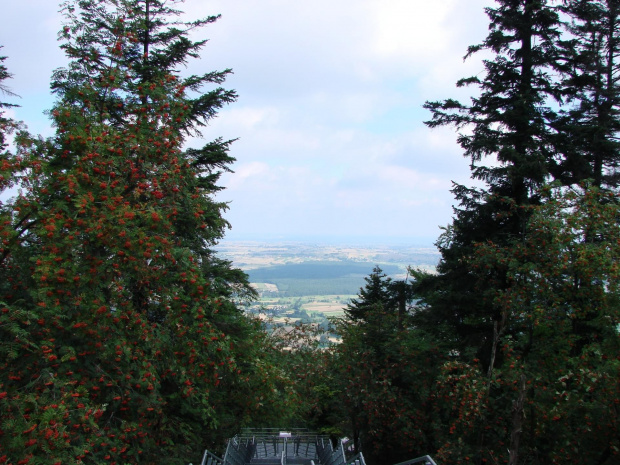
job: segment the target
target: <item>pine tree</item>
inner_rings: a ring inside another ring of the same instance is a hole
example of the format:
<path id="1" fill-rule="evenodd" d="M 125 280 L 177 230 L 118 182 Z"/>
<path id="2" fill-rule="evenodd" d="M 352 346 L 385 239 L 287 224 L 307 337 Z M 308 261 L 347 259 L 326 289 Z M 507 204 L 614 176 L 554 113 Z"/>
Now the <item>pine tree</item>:
<path id="1" fill-rule="evenodd" d="M 337 321 L 337 330 L 343 341 L 334 348 L 336 355 L 332 363 L 336 364 L 337 372 L 346 374 L 335 385 L 342 403 L 343 416 L 349 421 L 347 427 L 357 449 L 361 448 L 368 463 L 396 463 L 429 450 L 433 442 L 430 436 L 430 418 L 427 414 L 427 404 L 434 385 L 439 356 L 435 344 L 430 341 L 425 334 L 411 327 L 408 312 L 410 284 L 405 281 L 391 279 L 384 274 L 380 267 L 376 266 L 371 274 L 365 278 L 366 284 L 345 310 L 345 317 Z"/>
<path id="2" fill-rule="evenodd" d="M 550 164 L 554 155 L 550 122 L 554 117 L 549 102 L 558 95 L 551 75 L 558 52 L 559 20 L 557 12 L 544 0 L 498 0 L 497 8 L 487 8 L 490 33 L 482 44 L 469 47 L 466 58 L 480 51 L 489 51 L 494 57 L 484 61 L 485 72 L 482 78 L 476 76 L 460 80 L 458 86 L 476 86 L 481 94 L 466 105 L 453 100 L 429 102 L 424 106 L 434 114 L 428 126 L 453 125 L 462 130 L 458 140 L 466 157 L 471 159 L 472 177 L 483 182 L 485 187 L 476 189 L 456 184 L 453 191 L 458 202 L 453 223 L 447 227 L 437 243 L 442 256 L 436 276 L 418 274 L 417 290 L 431 309 L 418 312 L 419 324 L 424 324 L 438 336 L 447 339 L 465 353 L 467 348 L 473 348 L 481 359 L 489 363 L 494 324 L 500 322 L 501 316 L 493 307 L 480 299 L 475 287 L 479 277 L 468 267 L 466 258 L 474 252 L 474 244 L 488 240 L 507 241 L 524 236 L 531 206 L 539 203 L 537 191 L 548 180 Z M 501 274 L 487 277 L 501 287 L 505 278 Z M 485 158 L 490 158 L 491 163 L 485 164 Z"/>
<path id="3" fill-rule="evenodd" d="M 375 266 L 372 273 L 368 276 L 364 278 L 366 285 L 360 289 L 358 298 L 352 299 L 345 309 L 345 314 L 353 321 L 364 321 L 371 317 L 373 311 L 376 313 L 383 310 L 388 311 L 391 303 L 389 288 L 392 280 L 385 274 L 379 266 Z"/>
<path id="4" fill-rule="evenodd" d="M 619 158 L 619 147 L 616 135 L 620 127 L 619 109 L 620 99 L 617 77 L 620 67 L 618 56 L 620 52 L 620 3 L 616 0 L 572 0 L 564 3 L 563 11 L 572 20 L 567 26 L 570 37 L 562 42 L 561 58 L 558 62 L 558 69 L 561 73 L 561 93 L 564 103 L 554 126 L 558 133 L 556 150 L 560 155 L 552 167 L 553 176 L 565 185 L 578 184 L 588 180 L 598 187 L 617 188 L 620 179 L 618 174 Z"/>
<path id="5" fill-rule="evenodd" d="M 491 302 L 502 314 L 501 322 L 495 329 L 493 359 L 486 367 L 476 358 L 453 353 L 437 383 L 437 401 L 433 407 L 436 422 L 435 439 L 437 444 L 443 444 L 437 455 L 444 463 L 456 463 L 467 455 L 475 462 L 596 464 L 617 462 L 617 412 L 611 407 L 620 391 L 619 372 L 615 360 L 619 351 L 617 332 L 618 322 L 618 271 L 614 263 L 618 254 L 617 204 L 600 198 L 614 199 L 611 192 L 602 193 L 596 188 L 568 190 L 562 187 L 550 187 L 541 192 L 544 202 L 533 208 L 526 238 L 502 244 L 489 241 L 478 245 L 468 264 L 474 273 L 480 273 L 480 299 Z M 504 272 L 507 285 L 500 287 L 488 282 L 481 270 L 497 270 Z M 588 331 L 575 330 L 582 327 L 584 316 L 588 316 Z M 597 236 L 597 241 L 585 240 L 588 235 Z"/>
<path id="6" fill-rule="evenodd" d="M 29 237 L 30 264 L 22 270 L 28 301 L 13 291 L 2 296 L 9 319 L 25 324 L 28 338 L 15 338 L 14 356 L 2 363 L 2 448 L 5 462 L 26 463 L 36 457 L 37 463 L 116 463 L 159 462 L 182 463 L 198 459 L 201 449 L 235 429 L 245 414 L 234 393 L 244 395 L 249 361 L 258 355 L 248 342 L 258 329 L 245 318 L 231 299 L 251 294 L 245 275 L 214 255 L 211 247 L 221 238 L 228 224 L 221 215 L 227 206 L 213 199 L 220 173 L 230 168 L 229 141 L 216 140 L 199 149 L 183 149 L 185 138 L 210 120 L 219 108 L 235 99 L 235 93 L 219 87 L 229 70 L 182 78 L 177 68 L 199 52 L 205 42 L 189 40 L 189 32 L 217 20 L 213 17 L 190 23 L 176 21 L 175 2 L 152 0 L 71 1 L 63 5 L 66 22 L 61 34 L 70 65 L 54 73 L 52 87 L 59 98 L 50 113 L 57 132 L 49 142 L 23 141 L 20 151 L 38 159 L 39 175 L 28 178 L 28 189 L 13 209 L 28 201 L 27 220 L 13 215 L 11 229 L 23 241 L 21 248 L 6 248 L 5 265 L 19 255 L 25 236 Z M 34 315 L 30 317 L 17 311 L 23 303 Z M 200 95 L 203 85 L 212 85 L 216 88 Z M 261 387 L 270 390 L 268 379 Z"/>
<path id="7" fill-rule="evenodd" d="M 6 102 L 0 101 L 0 152 L 3 158 L 7 156 L 4 152 L 7 146 L 6 137 L 13 129 L 15 124 L 12 119 L 5 116 L 5 111 L 4 109 L 16 106 L 17 105 Z M 4 81 L 12 77 L 5 65 L 3 63 L 7 57 L 5 56 L 0 56 L 0 94 L 11 96 L 15 96 L 4 83 Z M 3 176 L 2 180 L 3 184 L 0 184 L 1 189 L 4 185 L 5 179 Z"/>
<path id="8" fill-rule="evenodd" d="M 611 218 L 617 213 L 614 196 L 576 185 L 588 179 L 607 189 L 615 187 L 615 15 L 612 2 L 566 2 L 562 10 L 552 2 L 532 0 L 497 1 L 499 7 L 488 10 L 491 32 L 482 45 L 470 47 L 470 53 L 485 49 L 495 54 L 485 63 L 486 76 L 461 80 L 459 85 L 476 84 L 482 93 L 467 106 L 451 100 L 426 104 L 434 114 L 430 126 L 453 124 L 468 131 L 458 138 L 466 156 L 472 159 L 472 176 L 485 184 L 479 190 L 457 185 L 453 191 L 459 203 L 454 220 L 437 242 L 442 255 L 437 275 L 415 272 L 415 287 L 422 300 L 413 319 L 416 327 L 439 339 L 452 359 L 442 367 L 434 410 L 437 423 L 435 442 L 442 445 L 437 456 L 446 463 L 458 463 L 464 455 L 476 463 L 492 462 L 521 463 L 612 463 L 616 449 L 615 414 L 598 407 L 609 405 L 618 390 L 617 371 L 603 360 L 617 354 L 616 309 L 616 272 L 604 255 L 615 256 L 617 226 Z M 591 419 L 596 417 L 614 431 L 609 434 L 593 430 Z M 599 381 L 606 391 L 600 396 L 585 395 Z M 576 19 L 568 25 L 560 23 L 558 10 Z M 548 188 L 549 180 L 556 180 L 572 188 Z M 589 380 L 572 378 L 576 371 L 591 373 Z M 480 165 L 486 155 L 495 159 L 495 163 Z M 557 443 L 574 445 L 569 452 Z M 569 34 L 561 36 L 562 27 L 567 27 Z M 575 418 L 586 418 L 586 427 Z"/>

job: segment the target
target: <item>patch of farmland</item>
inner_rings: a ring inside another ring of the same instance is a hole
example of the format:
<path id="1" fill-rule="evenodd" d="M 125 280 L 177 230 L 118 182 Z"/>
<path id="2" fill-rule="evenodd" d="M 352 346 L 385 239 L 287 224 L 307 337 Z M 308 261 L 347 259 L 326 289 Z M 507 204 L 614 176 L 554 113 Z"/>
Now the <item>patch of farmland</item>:
<path id="1" fill-rule="evenodd" d="M 340 262 L 313 262 L 293 264 L 280 265 L 248 270 L 251 282 L 274 282 L 278 280 L 283 280 L 300 279 L 307 280 L 364 277 L 370 274 L 374 266 L 372 263 L 364 263 L 345 261 Z M 402 269 L 396 265 L 388 264 L 380 266 L 387 275 L 402 272 Z"/>
<path id="2" fill-rule="evenodd" d="M 338 301 L 334 301 L 332 302 L 314 302 L 303 304 L 302 308 L 308 312 L 319 312 L 324 314 L 327 316 L 336 316 L 343 313 L 343 309 L 346 305 Z"/>

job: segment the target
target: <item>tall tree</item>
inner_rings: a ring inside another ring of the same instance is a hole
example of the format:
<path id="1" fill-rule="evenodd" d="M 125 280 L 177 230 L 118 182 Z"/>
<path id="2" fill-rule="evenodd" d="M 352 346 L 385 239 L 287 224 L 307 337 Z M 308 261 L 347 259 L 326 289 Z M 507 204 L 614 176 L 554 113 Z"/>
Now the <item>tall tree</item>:
<path id="1" fill-rule="evenodd" d="M 30 177 L 21 204 L 15 203 L 10 225 L 16 236 L 31 237 L 29 266 L 21 270 L 29 282 L 23 293 L 5 292 L 3 313 L 26 326 L 28 338 L 17 335 L 11 342 L 15 353 L 1 364 L 2 461 L 13 463 L 90 463 L 185 462 L 196 459 L 208 442 L 229 434 L 246 414 L 235 402 L 235 393 L 247 392 L 251 363 L 258 355 L 249 342 L 257 328 L 245 319 L 233 300 L 252 293 L 243 274 L 215 256 L 210 248 L 222 237 L 227 224 L 222 214 L 227 206 L 213 199 L 220 173 L 230 168 L 229 141 L 216 140 L 199 149 L 183 149 L 186 137 L 210 120 L 219 108 L 235 99 L 235 93 L 219 87 L 229 70 L 182 78 L 178 67 L 197 55 L 206 41 L 191 41 L 189 32 L 216 21 L 216 16 L 188 23 L 177 20 L 176 2 L 153 0 L 70 0 L 63 4 L 66 23 L 61 33 L 70 66 L 55 72 L 52 85 L 58 99 L 50 113 L 57 133 L 49 142 L 23 141 L 20 151 L 37 158 L 40 175 Z M 3 275 L 20 249 L 7 247 Z M 21 206 L 27 200 L 30 211 L 20 217 Z M 18 312 L 24 301 L 32 316 Z M 201 94 L 204 85 L 213 89 Z M 260 386 L 269 392 L 268 382 Z"/>
<path id="2" fill-rule="evenodd" d="M 372 273 L 365 278 L 366 285 L 360 289 L 358 297 L 351 300 L 345 310 L 345 314 L 353 321 L 362 321 L 372 317 L 373 313 L 377 313 L 377 307 L 383 308 L 389 306 L 391 299 L 389 289 L 392 281 L 382 270 L 379 266 L 375 266 Z M 386 312 L 389 309 L 385 308 Z"/>
<path id="3" fill-rule="evenodd" d="M 617 134 L 620 129 L 620 94 L 618 83 L 620 44 L 620 3 L 616 0 L 572 0 L 564 2 L 562 10 L 571 20 L 567 25 L 569 38 L 562 42 L 561 58 L 557 63 L 561 78 L 561 94 L 565 104 L 553 125 L 558 132 L 556 147 L 558 157 L 552 167 L 553 176 L 565 184 L 576 184 L 589 179 L 596 187 L 617 188 L 620 181 L 618 170 L 620 164 Z"/>
<path id="4" fill-rule="evenodd" d="M 13 107 L 16 105 L 11 103 L 0 101 L 0 150 L 4 157 L 4 151 L 7 147 L 6 136 L 11 132 L 14 127 L 14 123 L 11 118 L 8 118 L 5 114 L 7 108 Z M 3 62 L 6 60 L 7 56 L 0 56 L 0 94 L 4 95 L 13 96 L 15 95 L 10 91 L 8 86 L 3 82 L 12 77 Z"/>
<path id="5" fill-rule="evenodd" d="M 459 85 L 476 84 L 481 92 L 468 107 L 452 100 L 426 104 L 434 114 L 430 126 L 453 124 L 466 130 L 458 137 L 465 154 L 472 159 L 472 176 L 485 184 L 479 189 L 456 186 L 454 192 L 460 205 L 451 224 L 437 242 L 443 256 L 436 275 L 416 273 L 416 289 L 422 300 L 414 319 L 416 326 L 442 339 L 454 360 L 444 365 L 437 395 L 452 402 L 435 404 L 438 426 L 450 425 L 448 436 L 438 428 L 436 435 L 441 460 L 455 464 L 465 456 L 476 463 L 571 463 L 613 463 L 616 440 L 615 414 L 603 415 L 600 405 L 609 405 L 618 389 L 616 368 L 591 356 L 595 353 L 617 356 L 616 310 L 615 269 L 603 258 L 614 248 L 617 225 L 611 218 L 617 214 L 616 199 L 592 189 L 576 197 L 565 187 L 553 191 L 557 198 L 550 197 L 544 183 L 553 177 L 581 192 L 575 184 L 591 178 L 597 186 L 614 187 L 615 151 L 615 15 L 610 2 L 566 2 L 562 11 L 577 18 L 568 28 L 568 40 L 562 41 L 557 3 L 533 0 L 497 1 L 498 8 L 488 9 L 491 32 L 483 44 L 469 48 L 469 54 L 483 49 L 494 53 L 485 63 L 486 75 L 460 81 Z M 600 381 L 607 393 L 577 406 L 567 401 L 592 389 L 588 382 L 571 380 L 569 394 L 559 382 L 576 371 L 592 373 L 591 382 Z M 607 436 L 572 422 L 578 415 L 597 416 L 613 430 Z M 548 446 L 552 438 L 577 437 L 584 439 L 569 452 L 563 447 Z M 583 454 L 596 442 L 599 454 Z M 557 420 L 571 418 L 565 428 L 557 427 Z M 493 164 L 480 165 L 485 156 L 491 156 Z M 549 417 L 545 410 L 564 413 Z"/>
<path id="6" fill-rule="evenodd" d="M 345 316 L 336 322 L 336 328 L 343 341 L 334 348 L 335 356 L 332 361 L 336 366 L 335 390 L 341 402 L 341 411 L 348 424 L 344 428 L 353 439 L 356 447 L 361 449 L 369 463 L 393 463 L 424 454 L 434 447 L 431 429 L 429 402 L 441 357 L 436 345 L 425 333 L 412 327 L 408 310 L 411 304 L 410 288 L 409 282 L 388 278 L 379 267 L 375 267 L 370 275 L 365 278 L 366 284 L 345 310 Z"/>
<path id="7" fill-rule="evenodd" d="M 538 203 L 537 189 L 548 179 L 548 167 L 553 155 L 549 122 L 554 117 L 549 105 L 558 92 L 550 75 L 557 56 L 557 40 L 560 34 L 558 13 L 544 0 L 497 0 L 497 7 L 485 9 L 490 20 L 488 36 L 481 44 L 469 47 L 466 58 L 482 50 L 493 55 L 484 61 L 485 74 L 460 80 L 457 86 L 476 86 L 480 93 L 466 105 L 451 99 L 441 102 L 429 102 L 424 106 L 434 114 L 428 126 L 454 125 L 461 130 L 458 140 L 466 157 L 471 159 L 472 178 L 483 182 L 483 187 L 477 189 L 455 184 L 453 191 L 458 202 L 453 223 L 447 227 L 437 243 L 442 255 L 437 275 L 418 275 L 418 291 L 433 311 L 420 310 L 419 319 L 425 318 L 427 327 L 438 329 L 437 335 L 450 339 L 464 354 L 469 347 L 478 352 L 479 357 L 489 364 L 494 325 L 501 321 L 501 315 L 492 306 L 481 303 L 474 289 L 477 278 L 464 259 L 473 252 L 476 243 L 488 240 L 509 241 L 525 234 L 530 206 Z M 495 276 L 501 287 L 502 276 Z"/>
<path id="8" fill-rule="evenodd" d="M 437 444 L 443 444 L 437 456 L 445 463 L 457 463 L 466 455 L 475 463 L 494 462 L 540 464 L 550 463 L 611 464 L 618 461 L 618 411 L 610 405 L 615 404 L 620 388 L 620 372 L 616 361 L 620 350 L 618 335 L 618 270 L 615 263 L 618 252 L 617 203 L 602 201 L 612 195 L 593 188 L 569 190 L 556 187 L 542 190 L 543 204 L 533 208 L 525 240 L 516 240 L 511 244 L 501 244 L 490 241 L 477 245 L 475 254 L 469 259 L 469 266 L 481 274 L 477 288 L 481 300 L 490 300 L 502 312 L 502 323 L 496 334 L 496 362 L 488 369 L 481 367 L 478 359 L 451 362 L 442 367 L 443 375 L 439 380 L 437 394 L 440 401 L 435 406 Z M 507 278 L 508 286 L 496 287 L 485 278 L 500 268 Z M 588 331 L 583 331 L 583 315 L 588 315 Z M 598 237 L 596 241 L 586 240 L 591 235 Z"/>

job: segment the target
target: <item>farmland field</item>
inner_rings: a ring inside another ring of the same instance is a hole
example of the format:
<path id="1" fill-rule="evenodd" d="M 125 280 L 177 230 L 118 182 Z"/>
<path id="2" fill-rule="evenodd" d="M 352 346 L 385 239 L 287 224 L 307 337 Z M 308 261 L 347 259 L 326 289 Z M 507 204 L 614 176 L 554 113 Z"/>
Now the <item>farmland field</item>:
<path id="1" fill-rule="evenodd" d="M 218 254 L 248 273 L 252 286 L 259 292 L 260 300 L 247 308 L 257 313 L 265 311 L 278 318 L 287 318 L 293 321 L 319 322 L 328 317 L 340 316 L 350 299 L 355 297 L 365 284 L 364 278 L 370 274 L 375 266 L 379 266 L 386 274 L 394 279 L 406 279 L 408 266 L 433 272 L 439 257 L 437 250 L 431 247 L 423 248 L 396 246 L 377 246 L 357 247 L 293 242 L 271 243 L 224 241 L 218 246 Z"/>

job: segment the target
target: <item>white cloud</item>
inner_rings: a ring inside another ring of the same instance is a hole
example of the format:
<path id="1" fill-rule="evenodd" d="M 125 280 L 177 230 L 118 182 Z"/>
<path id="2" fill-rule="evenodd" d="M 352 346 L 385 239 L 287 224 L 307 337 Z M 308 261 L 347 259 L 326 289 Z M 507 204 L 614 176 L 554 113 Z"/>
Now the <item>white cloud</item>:
<path id="1" fill-rule="evenodd" d="M 265 163 L 259 162 L 252 162 L 250 163 L 244 164 L 237 167 L 235 175 L 231 178 L 230 188 L 234 189 L 236 187 L 242 184 L 249 179 L 259 177 L 263 180 L 268 175 L 270 170 L 269 166 Z"/>
<path id="2" fill-rule="evenodd" d="M 236 107 L 234 106 L 229 109 L 225 110 L 226 114 L 227 124 L 236 128 L 241 131 L 249 129 L 254 129 L 260 126 L 272 126 L 278 124 L 279 120 L 279 111 L 277 108 L 269 107 L 258 108 L 254 107 Z"/>
<path id="3" fill-rule="evenodd" d="M 450 31 L 445 28 L 444 21 L 449 12 L 453 9 L 455 0 L 445 0 L 438 2 L 402 0 L 391 0 L 386 6 L 386 2 L 372 2 L 371 13 L 375 19 L 371 48 L 373 52 L 385 58 L 401 60 L 415 60 L 421 58 L 435 57 L 447 48 L 450 42 Z"/>
<path id="4" fill-rule="evenodd" d="M 400 166 L 380 166 L 377 173 L 379 178 L 387 184 L 397 187 L 404 187 L 413 190 L 424 190 L 424 191 L 441 189 L 443 190 L 449 188 L 449 184 L 445 182 L 445 180 L 431 174 L 419 172 L 418 171 Z"/>
<path id="5" fill-rule="evenodd" d="M 228 216 L 235 230 L 300 232 L 320 234 L 334 231 L 352 235 L 359 231 L 374 235 L 436 235 L 437 224 L 447 224 L 451 215 L 450 181 L 468 182 L 469 170 L 450 128 L 429 130 L 421 123 L 431 115 L 420 108 L 424 101 L 453 97 L 466 98 L 472 90 L 454 88 L 456 79 L 482 71 L 479 61 L 461 62 L 468 45 L 480 41 L 488 31 L 482 7 L 492 0 L 315 0 L 311 3 L 287 0 L 189 0 L 179 5 L 192 19 L 222 12 L 222 20 L 195 34 L 196 39 L 210 38 L 199 60 L 192 63 L 186 73 L 198 73 L 231 67 L 235 71 L 224 86 L 238 90 L 239 101 L 223 109 L 204 131 L 205 139 L 240 139 L 232 145 L 232 156 L 236 157 L 235 173 L 223 175 L 222 182 L 227 188 L 218 198 L 232 201 Z M 56 31 L 61 27 L 55 0 L 29 0 L 25 2 L 7 2 L 0 23 L 0 43 L 7 46 L 1 53 L 9 55 L 9 70 L 16 75 L 10 87 L 24 97 L 16 114 L 38 132 L 49 126 L 41 111 L 49 107 L 49 76 L 52 69 L 63 65 L 64 59 L 56 44 Z M 191 139 L 189 145 L 203 144 L 203 139 Z"/>

